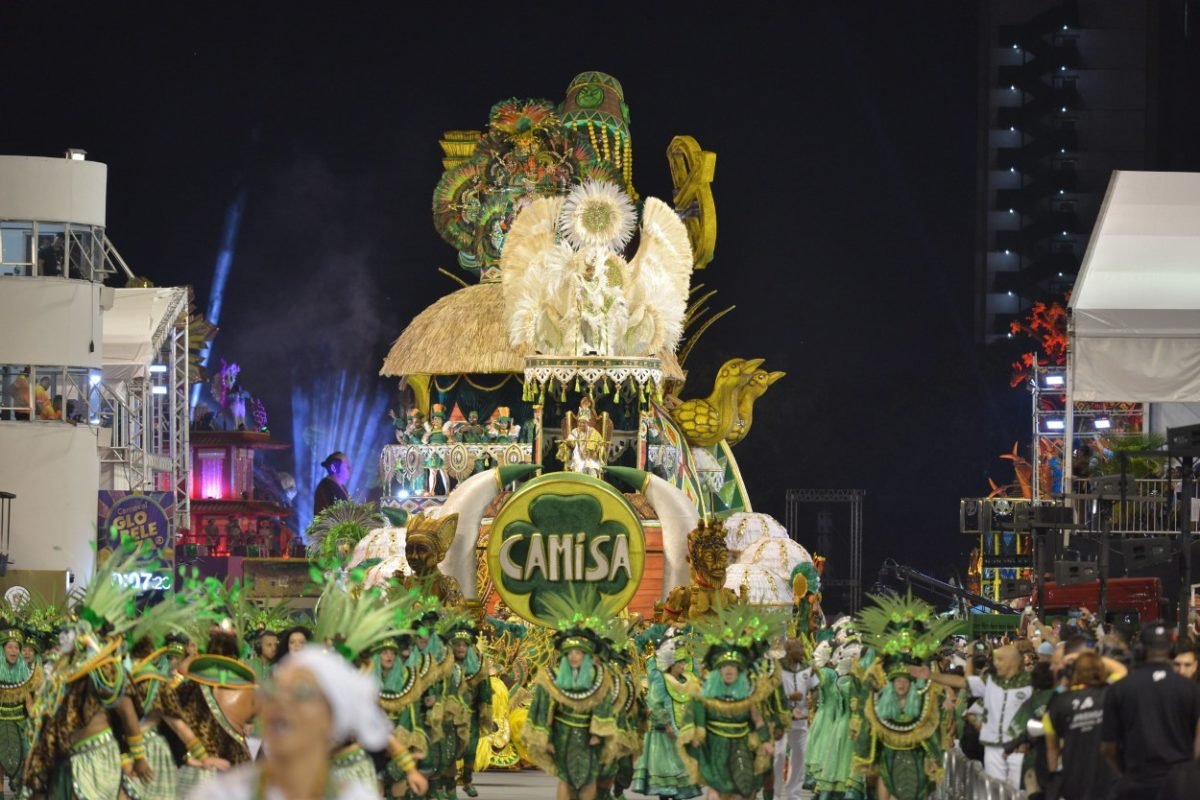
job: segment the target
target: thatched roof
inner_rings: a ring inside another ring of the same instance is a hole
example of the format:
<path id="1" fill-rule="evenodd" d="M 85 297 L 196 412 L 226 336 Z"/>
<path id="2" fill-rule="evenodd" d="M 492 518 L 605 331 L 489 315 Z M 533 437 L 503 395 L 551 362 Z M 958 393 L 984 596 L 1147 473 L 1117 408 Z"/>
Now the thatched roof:
<path id="1" fill-rule="evenodd" d="M 453 375 L 465 373 L 522 373 L 527 349 L 510 346 L 501 284 L 497 282 L 471 285 L 444 296 L 417 315 L 392 345 L 380 370 L 380 375 L 397 377 L 416 374 Z M 673 353 L 663 352 L 658 355 L 662 359 L 664 376 L 668 380 L 683 380 L 683 371 Z"/>

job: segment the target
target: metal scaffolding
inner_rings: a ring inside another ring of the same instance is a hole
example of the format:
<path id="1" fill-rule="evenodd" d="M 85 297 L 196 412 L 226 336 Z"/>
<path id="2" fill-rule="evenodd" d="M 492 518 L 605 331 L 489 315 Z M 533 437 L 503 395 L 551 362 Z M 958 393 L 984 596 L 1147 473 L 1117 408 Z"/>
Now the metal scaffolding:
<path id="1" fill-rule="evenodd" d="M 189 478 L 190 473 L 188 384 L 188 324 L 186 288 L 175 288 L 151 342 L 157 355 L 144 376 L 113 380 L 101 379 L 94 389 L 90 423 L 101 425 L 100 460 L 111 472 L 111 487 L 148 492 L 171 492 L 174 497 L 174 525 L 177 532 L 190 527 Z"/>

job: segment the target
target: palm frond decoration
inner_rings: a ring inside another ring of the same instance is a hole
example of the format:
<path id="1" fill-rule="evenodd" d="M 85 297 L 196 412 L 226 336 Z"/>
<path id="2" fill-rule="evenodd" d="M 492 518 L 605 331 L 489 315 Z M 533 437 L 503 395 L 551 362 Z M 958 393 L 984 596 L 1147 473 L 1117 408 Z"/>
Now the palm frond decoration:
<path id="1" fill-rule="evenodd" d="M 113 635 L 124 634 L 136 621 L 137 612 L 135 602 L 138 590 L 133 583 L 124 581 L 122 576 L 140 569 L 145 559 L 144 549 L 129 541 L 115 549 L 100 565 L 89 583 L 77 596 L 76 615 L 82 621 L 87 622 L 96 632 L 106 628 Z"/>
<path id="2" fill-rule="evenodd" d="M 939 617 L 935 607 L 909 592 L 905 595 L 891 594 L 867 595 L 875 604 L 860 611 L 858 617 L 858 627 L 863 643 L 879 652 L 886 663 L 923 663 L 934 656 L 946 638 L 955 634 L 961 627 L 961 621 Z"/>
<path id="3" fill-rule="evenodd" d="M 141 611 L 130 631 L 129 639 L 132 644 L 148 638 L 157 647 L 161 645 L 169 633 L 188 634 L 201 609 L 199 592 L 185 588 L 164 599 L 160 602 Z"/>
<path id="4" fill-rule="evenodd" d="M 309 558 L 323 564 L 347 559 L 359 541 L 374 529 L 384 526 L 386 521 L 373 503 L 358 503 L 346 500 L 337 502 L 325 509 L 312 520 L 305 533 Z"/>

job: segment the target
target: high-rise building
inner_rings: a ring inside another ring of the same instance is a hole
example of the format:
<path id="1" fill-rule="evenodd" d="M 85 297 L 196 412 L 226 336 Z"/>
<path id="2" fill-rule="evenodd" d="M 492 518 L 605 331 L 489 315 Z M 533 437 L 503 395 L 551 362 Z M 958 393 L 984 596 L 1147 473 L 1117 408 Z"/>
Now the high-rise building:
<path id="1" fill-rule="evenodd" d="M 980 6 L 979 137 L 976 272 L 976 339 L 985 343 L 1006 337 L 1011 322 L 1025 314 L 1033 302 L 1055 298 L 1071 287 L 1080 264 L 1112 171 L 1162 168 L 1159 88 L 1165 85 L 1162 42 L 1180 37 L 1188 6 L 1186 2 L 1079 0 L 990 0 Z"/>

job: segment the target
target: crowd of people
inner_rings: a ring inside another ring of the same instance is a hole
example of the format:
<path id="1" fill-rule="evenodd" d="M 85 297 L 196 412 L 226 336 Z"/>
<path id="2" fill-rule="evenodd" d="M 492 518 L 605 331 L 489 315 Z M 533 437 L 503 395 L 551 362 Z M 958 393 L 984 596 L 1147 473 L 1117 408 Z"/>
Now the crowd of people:
<path id="1" fill-rule="evenodd" d="M 416 583 L 365 590 L 358 572 L 327 566 L 316 614 L 302 623 L 283 607 L 255 608 L 235 586 L 191 580 L 165 601 L 139 610 L 131 590 L 112 580 L 136 554 L 112 556 L 71 610 L 30 605 L 5 610 L 0 683 L 0 768 L 11 792 L 26 797 L 126 798 L 450 798 L 478 795 L 473 776 L 481 740 L 510 725 L 508 767 L 523 762 L 554 776 L 559 800 L 614 800 L 627 792 L 668 800 L 799 800 L 804 792 L 822 800 L 924 800 L 934 795 L 949 748 L 982 762 L 985 774 L 1038 798 L 1193 798 L 1200 783 L 1200 690 L 1195 643 L 1154 622 L 1131 636 L 1086 614 L 1054 624 L 1026 613 L 1018 630 L 971 639 L 961 633 L 962 623 L 909 595 L 879 594 L 858 616 L 827 621 L 819 607 L 785 611 L 723 601 L 685 621 L 653 623 L 607 608 L 590 594 L 543 601 L 553 629 L 501 619 L 468 602 L 443 602 Z M 500 642 L 519 641 L 520 668 L 494 660 Z"/>

